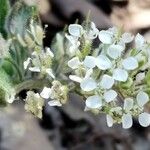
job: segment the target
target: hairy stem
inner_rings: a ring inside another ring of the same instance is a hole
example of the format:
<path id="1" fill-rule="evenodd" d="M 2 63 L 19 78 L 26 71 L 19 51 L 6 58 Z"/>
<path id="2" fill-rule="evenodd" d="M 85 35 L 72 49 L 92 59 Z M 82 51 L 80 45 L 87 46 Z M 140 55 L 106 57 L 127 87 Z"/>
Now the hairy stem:
<path id="1" fill-rule="evenodd" d="M 34 79 L 36 80 L 31 79 L 29 80 L 25 80 L 27 81 L 22 82 L 17 85 L 16 86 L 15 88 L 16 94 L 19 94 L 21 91 L 26 90 L 40 89 L 45 86 L 50 86 L 51 84 L 51 82 L 45 79 Z"/>

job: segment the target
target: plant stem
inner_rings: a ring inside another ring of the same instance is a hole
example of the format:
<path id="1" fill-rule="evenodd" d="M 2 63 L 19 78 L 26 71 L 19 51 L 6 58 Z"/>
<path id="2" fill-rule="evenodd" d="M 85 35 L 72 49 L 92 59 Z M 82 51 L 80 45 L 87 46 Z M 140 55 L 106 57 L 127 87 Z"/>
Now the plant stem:
<path id="1" fill-rule="evenodd" d="M 40 89 L 45 86 L 50 86 L 51 84 L 49 80 L 43 79 L 36 79 L 34 80 L 32 79 L 28 80 L 27 80 L 23 82 L 22 82 L 17 85 L 16 85 L 15 89 L 17 95 L 18 94 L 22 91 L 25 90 L 37 89 Z"/>

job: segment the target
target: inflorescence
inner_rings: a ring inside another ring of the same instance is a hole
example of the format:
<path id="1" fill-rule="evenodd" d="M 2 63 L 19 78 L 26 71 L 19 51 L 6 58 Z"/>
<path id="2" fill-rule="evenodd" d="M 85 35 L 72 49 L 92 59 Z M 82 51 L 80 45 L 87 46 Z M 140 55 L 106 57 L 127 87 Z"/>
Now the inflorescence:
<path id="1" fill-rule="evenodd" d="M 143 36 L 138 33 L 135 37 L 129 33 L 123 33 L 122 30 L 115 27 L 99 31 L 93 22 L 87 22 L 82 25 L 76 24 L 69 25 L 68 29 L 68 33 L 59 35 L 65 39 L 65 49 L 63 61 L 56 61 L 57 50 L 53 51 L 47 47 L 42 49 L 44 34 L 44 30 L 38 25 L 34 25 L 33 21 L 31 21 L 30 28 L 25 35 L 23 39 L 20 35 L 16 35 L 18 40 L 22 46 L 34 49 L 29 57 L 24 63 L 24 69 L 27 71 L 40 74 L 39 78 L 46 79 L 49 81 L 51 86 L 46 85 L 41 91 L 41 93 L 35 93 L 32 91 L 28 91 L 25 101 L 26 103 L 25 107 L 27 111 L 31 111 L 35 115 L 41 118 L 41 111 L 44 104 L 44 99 L 52 99 L 47 103 L 51 106 L 61 106 L 67 102 L 69 92 L 80 94 L 85 102 L 85 111 L 90 111 L 96 114 L 102 113 L 106 115 L 107 126 L 111 127 L 115 123 L 122 123 L 122 127 L 126 129 L 131 127 L 133 123 L 133 117 L 138 118 L 140 125 L 146 127 L 150 125 L 150 115 L 148 112 L 148 107 L 150 99 L 150 44 L 146 42 Z M 56 67 L 55 63 L 57 63 L 59 67 Z M 130 48 L 132 44 L 134 48 Z"/>

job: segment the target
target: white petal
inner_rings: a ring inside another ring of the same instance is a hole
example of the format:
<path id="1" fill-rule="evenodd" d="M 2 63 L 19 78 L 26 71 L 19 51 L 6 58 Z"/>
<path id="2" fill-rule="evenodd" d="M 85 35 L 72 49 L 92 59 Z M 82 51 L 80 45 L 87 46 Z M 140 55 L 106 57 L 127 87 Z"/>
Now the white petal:
<path id="1" fill-rule="evenodd" d="M 46 73 L 49 73 L 47 74 L 53 78 L 55 78 L 54 73 L 53 75 L 52 69 L 48 68 L 50 69 L 46 69 Z"/>
<path id="2" fill-rule="evenodd" d="M 113 119 L 110 115 L 106 115 L 106 119 L 107 125 L 108 127 L 112 127 L 113 125 Z"/>
<path id="3" fill-rule="evenodd" d="M 70 34 L 74 36 L 79 37 L 82 35 L 83 29 L 81 25 L 75 24 L 71 24 L 70 26 L 69 24 L 68 30 Z"/>
<path id="4" fill-rule="evenodd" d="M 110 55 L 108 56 L 114 59 L 116 59 L 120 57 L 122 53 L 122 52 L 124 49 L 124 47 L 120 45 L 113 45 L 115 44 L 111 45 L 107 50 L 107 54 Z"/>
<path id="5" fill-rule="evenodd" d="M 132 33 L 124 33 L 122 36 L 121 40 L 125 43 L 129 43 L 133 40 L 134 36 L 132 35 L 130 34 Z"/>
<path id="6" fill-rule="evenodd" d="M 107 70 L 107 69 L 111 68 L 112 64 L 108 57 L 107 57 L 104 55 L 99 55 L 96 59 L 96 65 L 99 69 L 103 70 Z"/>
<path id="7" fill-rule="evenodd" d="M 99 31 L 96 27 L 96 26 L 92 21 L 91 23 L 91 28 L 89 32 L 87 34 L 87 38 L 93 40 L 91 39 L 95 39 L 97 36 L 99 32 Z"/>
<path id="8" fill-rule="evenodd" d="M 110 102 L 114 100 L 117 96 L 117 95 L 116 91 L 112 90 L 108 90 L 110 91 L 106 91 L 104 94 L 104 97 L 105 101 L 109 103 Z"/>
<path id="9" fill-rule="evenodd" d="M 51 92 L 51 88 L 44 87 L 41 93 L 40 94 L 41 97 L 46 99 L 50 98 Z"/>
<path id="10" fill-rule="evenodd" d="M 145 72 L 141 72 L 143 73 L 138 73 L 136 76 L 136 81 L 134 82 L 139 83 L 143 80 L 144 80 L 145 76 Z"/>
<path id="11" fill-rule="evenodd" d="M 127 81 L 128 76 L 128 72 L 126 70 L 117 68 L 117 70 L 116 68 L 113 72 L 113 77 L 115 80 L 124 82 Z"/>
<path id="12" fill-rule="evenodd" d="M 52 57 L 53 59 L 54 55 L 50 48 L 48 46 L 46 49 L 46 53 L 51 57 Z"/>
<path id="13" fill-rule="evenodd" d="M 138 66 L 138 62 L 136 58 L 132 57 L 127 57 L 129 58 L 124 59 L 122 63 L 123 67 L 127 70 L 133 70 L 137 68 Z"/>
<path id="14" fill-rule="evenodd" d="M 5 100 L 9 103 L 13 103 L 13 102 L 15 99 L 15 95 L 13 94 L 11 95 Z"/>
<path id="15" fill-rule="evenodd" d="M 51 106 L 62 106 L 62 104 L 57 100 L 52 100 L 47 103 Z"/>
<path id="16" fill-rule="evenodd" d="M 32 53 L 33 56 L 37 56 L 39 54 L 35 51 L 33 52 Z"/>
<path id="17" fill-rule="evenodd" d="M 96 82 L 94 82 L 96 81 L 91 78 L 86 78 L 84 79 L 83 79 L 80 85 L 80 86 L 83 91 L 88 91 L 86 92 L 94 90 L 97 86 Z"/>
<path id="18" fill-rule="evenodd" d="M 69 75 L 69 78 L 74 81 L 80 83 L 82 80 L 83 79 L 75 75 Z"/>
<path id="19" fill-rule="evenodd" d="M 86 99 L 86 106 L 89 108 L 93 109 L 100 108 L 102 106 L 102 102 L 101 97 L 100 97 L 96 95 L 92 96 L 91 96 Z"/>
<path id="20" fill-rule="evenodd" d="M 123 114 L 122 119 L 122 126 L 124 129 L 128 129 L 128 128 L 132 127 L 133 122 L 131 114 Z"/>
<path id="21" fill-rule="evenodd" d="M 100 41 L 105 44 L 111 44 L 112 42 L 112 33 L 111 32 L 102 30 L 103 31 L 100 31 L 98 36 Z"/>
<path id="22" fill-rule="evenodd" d="M 91 30 L 90 30 L 87 36 L 87 38 L 92 40 L 96 38 L 99 32 L 99 30 L 97 29 L 93 31 Z"/>
<path id="23" fill-rule="evenodd" d="M 132 109 L 133 107 L 133 99 L 131 98 L 126 98 L 124 101 L 124 110 L 128 111 Z"/>
<path id="24" fill-rule="evenodd" d="M 150 124 L 150 114 L 145 112 L 140 114 L 138 119 L 141 126 L 146 127 L 148 127 Z"/>
<path id="25" fill-rule="evenodd" d="M 24 69 L 27 69 L 28 65 L 30 64 L 31 58 L 29 58 L 25 61 L 24 62 Z"/>
<path id="26" fill-rule="evenodd" d="M 33 72 L 40 72 L 40 68 L 38 67 L 29 67 L 29 70 Z"/>
<path id="27" fill-rule="evenodd" d="M 90 78 L 90 77 L 93 73 L 93 69 L 89 69 L 86 71 L 85 78 Z"/>
<path id="28" fill-rule="evenodd" d="M 84 62 L 84 66 L 86 66 L 88 68 L 94 68 L 95 66 L 95 62 L 96 58 L 92 56 L 86 56 Z"/>
<path id="29" fill-rule="evenodd" d="M 68 61 L 68 66 L 73 69 L 77 69 L 78 67 L 81 63 L 78 57 L 76 57 L 72 58 L 72 59 Z"/>
<path id="30" fill-rule="evenodd" d="M 149 101 L 149 97 L 148 94 L 142 91 L 141 91 L 137 94 L 136 98 L 138 105 L 142 107 Z"/>
<path id="31" fill-rule="evenodd" d="M 71 45 L 75 45 L 78 41 L 78 37 L 76 37 L 69 35 L 66 34 L 65 36 L 69 41 Z"/>
<path id="32" fill-rule="evenodd" d="M 107 31 L 111 33 L 113 35 L 117 33 L 118 32 L 118 28 L 116 27 L 112 27 L 107 30 Z"/>
<path id="33" fill-rule="evenodd" d="M 144 37 L 138 33 L 135 38 L 135 45 L 138 50 L 142 50 L 141 49 L 145 41 Z"/>
<path id="34" fill-rule="evenodd" d="M 104 76 L 103 74 L 103 76 L 100 83 L 101 88 L 105 89 L 109 89 L 113 86 L 114 82 L 114 79 L 110 76 L 105 74 Z"/>

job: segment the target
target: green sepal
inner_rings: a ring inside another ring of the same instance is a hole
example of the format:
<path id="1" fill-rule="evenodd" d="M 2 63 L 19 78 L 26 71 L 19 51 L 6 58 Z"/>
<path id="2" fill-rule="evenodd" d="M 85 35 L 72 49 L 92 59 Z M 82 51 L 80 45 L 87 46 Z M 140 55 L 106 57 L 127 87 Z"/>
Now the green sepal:
<path id="1" fill-rule="evenodd" d="M 133 79 L 131 78 L 127 78 L 129 79 L 125 82 L 121 82 L 120 85 L 120 87 L 124 89 L 128 89 L 131 88 L 132 84 L 133 86 Z"/>
<path id="2" fill-rule="evenodd" d="M 137 51 L 134 47 L 132 50 L 131 48 L 129 55 L 131 56 L 135 56 L 137 53 Z"/>

